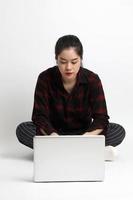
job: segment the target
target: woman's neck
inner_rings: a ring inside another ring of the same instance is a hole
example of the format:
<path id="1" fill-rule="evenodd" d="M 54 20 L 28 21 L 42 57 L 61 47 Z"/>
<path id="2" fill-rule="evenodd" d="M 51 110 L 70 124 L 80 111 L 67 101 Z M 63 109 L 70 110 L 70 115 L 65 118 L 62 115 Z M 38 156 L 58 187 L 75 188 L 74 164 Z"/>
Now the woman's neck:
<path id="1" fill-rule="evenodd" d="M 68 82 L 70 83 L 67 82 L 63 83 L 63 85 L 65 89 L 68 93 L 72 93 L 71 92 L 73 89 L 76 83 L 76 81 L 72 81 L 74 82 Z"/>
<path id="2" fill-rule="evenodd" d="M 63 80 L 63 84 L 66 85 L 74 85 L 76 83 L 76 79 L 72 80 L 69 81 Z"/>

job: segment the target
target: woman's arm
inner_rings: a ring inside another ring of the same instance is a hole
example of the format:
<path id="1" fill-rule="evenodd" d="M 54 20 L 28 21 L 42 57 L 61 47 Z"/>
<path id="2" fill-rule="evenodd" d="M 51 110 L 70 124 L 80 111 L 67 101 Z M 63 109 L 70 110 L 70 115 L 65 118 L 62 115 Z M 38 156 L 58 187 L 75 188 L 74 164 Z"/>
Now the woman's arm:
<path id="1" fill-rule="evenodd" d="M 97 75 L 90 80 L 90 98 L 91 114 L 93 119 L 92 123 L 88 129 L 86 130 L 87 134 L 91 134 L 96 135 L 100 133 L 104 130 L 106 130 L 107 126 L 109 122 L 108 120 L 109 118 L 107 110 L 106 102 L 103 88 L 102 83 L 98 75 Z"/>
<path id="2" fill-rule="evenodd" d="M 44 133 L 48 135 L 49 135 L 54 132 L 57 132 L 51 123 L 50 118 L 50 112 L 49 101 L 49 97 L 47 81 L 46 77 L 44 73 L 44 72 L 39 75 L 36 86 L 34 96 L 34 103 L 32 115 L 32 120 L 36 126 L 37 128 L 37 135 L 44 135 Z"/>

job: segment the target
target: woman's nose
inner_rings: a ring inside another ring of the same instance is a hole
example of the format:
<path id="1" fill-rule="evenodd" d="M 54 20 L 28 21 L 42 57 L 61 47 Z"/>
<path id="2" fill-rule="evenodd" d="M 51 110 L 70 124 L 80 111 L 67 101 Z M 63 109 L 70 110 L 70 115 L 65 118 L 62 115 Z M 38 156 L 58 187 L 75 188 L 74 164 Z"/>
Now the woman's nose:
<path id="1" fill-rule="evenodd" d="M 66 66 L 67 69 L 71 69 L 71 63 L 68 62 Z"/>

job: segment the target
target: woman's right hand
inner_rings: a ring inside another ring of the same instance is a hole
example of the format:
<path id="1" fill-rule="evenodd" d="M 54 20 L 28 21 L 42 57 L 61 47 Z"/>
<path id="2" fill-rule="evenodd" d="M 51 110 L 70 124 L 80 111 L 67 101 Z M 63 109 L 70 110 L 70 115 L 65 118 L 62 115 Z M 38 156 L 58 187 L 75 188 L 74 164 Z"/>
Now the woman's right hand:
<path id="1" fill-rule="evenodd" d="M 55 132 L 54 132 L 49 135 L 51 136 L 58 136 L 60 135 Z"/>

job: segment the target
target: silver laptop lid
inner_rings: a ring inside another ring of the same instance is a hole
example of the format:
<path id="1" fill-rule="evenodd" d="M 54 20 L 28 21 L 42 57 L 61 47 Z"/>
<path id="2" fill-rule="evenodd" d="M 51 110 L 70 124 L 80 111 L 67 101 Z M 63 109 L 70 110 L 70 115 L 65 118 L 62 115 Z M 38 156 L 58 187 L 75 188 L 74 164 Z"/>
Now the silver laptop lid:
<path id="1" fill-rule="evenodd" d="M 35 136 L 34 139 L 34 181 L 38 182 L 63 181 L 104 181 L 105 164 L 104 159 L 105 137 L 102 135 L 92 136 L 64 135 L 66 136 Z"/>

